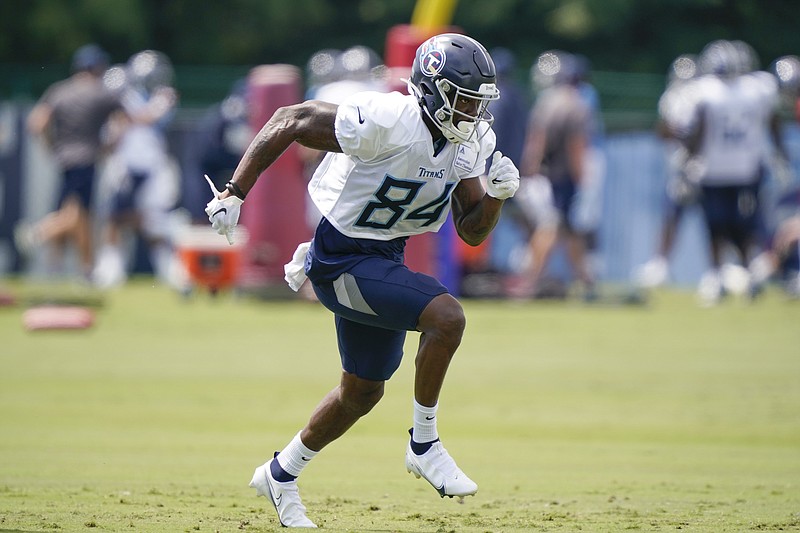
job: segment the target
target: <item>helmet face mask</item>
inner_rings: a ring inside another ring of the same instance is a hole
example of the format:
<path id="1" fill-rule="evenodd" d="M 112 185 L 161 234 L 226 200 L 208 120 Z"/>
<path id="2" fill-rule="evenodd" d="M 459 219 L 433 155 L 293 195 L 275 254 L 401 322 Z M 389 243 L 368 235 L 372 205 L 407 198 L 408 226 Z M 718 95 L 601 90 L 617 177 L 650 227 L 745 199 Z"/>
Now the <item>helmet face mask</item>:
<path id="1" fill-rule="evenodd" d="M 412 73 L 408 85 L 410 93 L 417 97 L 424 111 L 449 141 L 455 143 L 467 142 L 478 132 L 482 137 L 488 130 L 494 119 L 487 109 L 489 101 L 499 98 L 494 63 L 485 48 L 473 39 L 459 34 L 444 34 L 433 37 L 425 42 L 418 48 L 412 67 Z M 486 127 L 480 127 L 481 123 L 486 123 Z"/>

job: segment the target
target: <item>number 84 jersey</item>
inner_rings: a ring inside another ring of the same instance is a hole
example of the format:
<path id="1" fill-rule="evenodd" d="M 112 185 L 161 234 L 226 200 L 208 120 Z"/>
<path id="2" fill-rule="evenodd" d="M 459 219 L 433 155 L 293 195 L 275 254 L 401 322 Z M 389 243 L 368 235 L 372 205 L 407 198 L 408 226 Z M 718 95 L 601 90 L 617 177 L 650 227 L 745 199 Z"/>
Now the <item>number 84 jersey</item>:
<path id="1" fill-rule="evenodd" d="M 495 134 L 483 123 L 472 141 L 459 144 L 448 143 L 435 154 L 431 134 L 422 118 L 422 111 L 414 97 L 397 93 L 362 92 L 352 96 L 339 106 L 335 121 L 335 132 L 343 153 L 328 153 L 316 170 L 308 186 L 311 197 L 323 216 L 340 232 L 348 237 L 387 240 L 438 230 L 449 213 L 451 193 L 461 179 L 476 177 L 484 173 L 485 161 L 495 149 Z"/>

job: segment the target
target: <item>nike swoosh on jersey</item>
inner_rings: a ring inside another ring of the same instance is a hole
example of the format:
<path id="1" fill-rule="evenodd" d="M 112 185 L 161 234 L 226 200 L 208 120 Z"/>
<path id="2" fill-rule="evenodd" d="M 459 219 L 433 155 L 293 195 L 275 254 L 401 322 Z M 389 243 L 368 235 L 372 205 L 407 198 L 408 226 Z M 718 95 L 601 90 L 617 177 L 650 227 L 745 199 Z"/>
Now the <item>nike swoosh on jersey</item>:
<path id="1" fill-rule="evenodd" d="M 365 121 L 362 117 L 360 112 L 360 108 L 358 106 L 357 108 L 358 118 L 359 124 L 363 124 Z"/>

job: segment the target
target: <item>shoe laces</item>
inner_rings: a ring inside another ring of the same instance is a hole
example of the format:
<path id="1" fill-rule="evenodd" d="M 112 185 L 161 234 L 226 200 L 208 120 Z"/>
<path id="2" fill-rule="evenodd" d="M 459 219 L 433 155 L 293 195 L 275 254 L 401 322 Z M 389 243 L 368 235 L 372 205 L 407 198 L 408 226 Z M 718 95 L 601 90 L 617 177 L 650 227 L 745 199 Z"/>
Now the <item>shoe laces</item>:
<path id="1" fill-rule="evenodd" d="M 432 445 L 430 450 L 425 454 L 431 465 L 447 477 L 454 478 L 463 474 L 456 464 L 454 460 L 440 442 L 437 442 Z"/>

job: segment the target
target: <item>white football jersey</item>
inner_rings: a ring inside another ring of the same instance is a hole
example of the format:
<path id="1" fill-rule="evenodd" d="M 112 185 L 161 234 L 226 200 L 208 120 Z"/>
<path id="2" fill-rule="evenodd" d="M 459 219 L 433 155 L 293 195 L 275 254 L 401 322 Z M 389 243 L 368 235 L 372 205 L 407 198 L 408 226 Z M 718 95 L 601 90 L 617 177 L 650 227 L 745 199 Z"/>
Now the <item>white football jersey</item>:
<path id="1" fill-rule="evenodd" d="M 674 134 L 679 137 L 685 136 L 688 132 L 694 108 L 697 102 L 697 92 L 695 80 L 673 81 L 665 90 L 658 102 L 658 111 L 660 117 Z"/>
<path id="2" fill-rule="evenodd" d="M 449 213 L 451 193 L 461 179 L 479 176 L 484 173 L 485 161 L 494 151 L 495 135 L 488 125 L 481 123 L 481 129 L 471 142 L 458 144 L 447 143 L 440 153 L 435 156 L 431 134 L 423 121 L 420 107 L 415 97 L 398 93 L 363 92 L 352 96 L 339 106 L 335 121 L 335 132 L 343 153 L 328 153 L 316 170 L 307 188 L 316 206 L 338 231 L 349 237 L 386 240 L 439 230 Z"/>
<path id="3" fill-rule="evenodd" d="M 705 167 L 701 182 L 707 185 L 742 185 L 752 183 L 759 175 L 759 170 L 764 161 L 769 144 L 769 120 L 777 101 L 777 86 L 771 87 L 766 78 L 751 74 L 740 76 L 729 81 L 710 76 L 701 79 L 701 112 L 705 114 L 705 131 L 700 153 Z"/>

